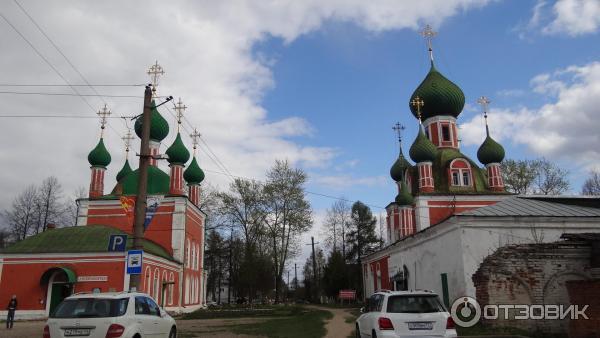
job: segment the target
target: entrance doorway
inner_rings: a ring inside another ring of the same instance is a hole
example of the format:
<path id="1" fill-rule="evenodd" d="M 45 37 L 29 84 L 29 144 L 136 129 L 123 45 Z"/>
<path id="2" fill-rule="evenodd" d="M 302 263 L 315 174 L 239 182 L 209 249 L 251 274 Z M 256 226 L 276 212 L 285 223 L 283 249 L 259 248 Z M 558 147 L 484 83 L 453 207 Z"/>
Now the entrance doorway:
<path id="1" fill-rule="evenodd" d="M 72 269 L 64 267 L 56 267 L 47 270 L 42 276 L 40 280 L 40 286 L 46 290 L 46 315 L 50 315 L 62 301 L 73 293 L 73 285 L 76 281 L 76 276 Z"/>

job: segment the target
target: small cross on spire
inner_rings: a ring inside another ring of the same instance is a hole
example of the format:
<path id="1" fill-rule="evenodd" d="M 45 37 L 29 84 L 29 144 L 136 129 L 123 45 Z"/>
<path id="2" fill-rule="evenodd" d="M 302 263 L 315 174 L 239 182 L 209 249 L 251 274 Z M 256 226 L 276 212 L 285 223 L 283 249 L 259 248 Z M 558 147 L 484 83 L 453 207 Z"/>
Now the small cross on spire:
<path id="1" fill-rule="evenodd" d="M 156 88 L 158 85 L 158 81 L 161 75 L 164 75 L 164 71 L 162 67 L 159 65 L 157 61 L 156 61 L 154 65 L 151 66 L 147 72 L 147 73 L 150 77 L 152 82 L 152 87 L 153 97 L 156 97 Z"/>
<path id="2" fill-rule="evenodd" d="M 489 130 L 487 116 L 488 104 L 492 102 L 486 97 L 484 96 L 480 96 L 482 97 L 478 98 L 477 103 L 481 105 L 483 109 L 484 116 L 486 129 L 486 135 L 490 136 L 489 135 Z"/>
<path id="3" fill-rule="evenodd" d="M 411 105 L 417 109 L 417 116 L 419 120 L 420 125 L 421 123 L 421 109 L 425 104 L 423 100 L 418 96 L 417 96 L 412 100 L 410 101 Z"/>
<path id="4" fill-rule="evenodd" d="M 180 128 L 182 117 L 183 117 L 183 113 L 187 108 L 183 103 L 180 97 L 179 100 L 177 104 L 175 105 L 174 110 L 176 111 L 178 126 L 178 133 Z"/>
<path id="5" fill-rule="evenodd" d="M 194 156 L 195 156 L 195 152 L 199 143 L 199 140 L 201 135 L 197 130 L 195 127 L 194 130 L 192 134 L 190 134 L 190 136 L 192 140 Z"/>
<path id="6" fill-rule="evenodd" d="M 107 117 L 111 115 L 111 111 L 108 109 L 106 103 L 103 108 L 97 112 L 97 114 L 100 118 L 101 128 L 101 137 L 103 137 L 103 132 L 107 123 Z"/>
<path id="7" fill-rule="evenodd" d="M 396 124 L 391 128 L 397 133 L 398 139 L 398 140 L 401 144 L 402 138 L 402 132 L 405 128 L 406 127 L 398 122 L 396 122 Z"/>
<path id="8" fill-rule="evenodd" d="M 130 129 L 128 129 L 127 134 L 121 139 L 124 141 L 126 149 L 125 148 L 127 157 L 128 155 L 129 149 L 131 145 L 131 143 L 134 139 L 134 137 L 133 137 Z"/>
<path id="9" fill-rule="evenodd" d="M 437 32 L 433 31 L 433 30 L 430 25 L 426 25 L 426 26 L 420 33 L 427 41 L 430 59 L 433 63 L 433 61 L 432 39 L 437 35 Z"/>

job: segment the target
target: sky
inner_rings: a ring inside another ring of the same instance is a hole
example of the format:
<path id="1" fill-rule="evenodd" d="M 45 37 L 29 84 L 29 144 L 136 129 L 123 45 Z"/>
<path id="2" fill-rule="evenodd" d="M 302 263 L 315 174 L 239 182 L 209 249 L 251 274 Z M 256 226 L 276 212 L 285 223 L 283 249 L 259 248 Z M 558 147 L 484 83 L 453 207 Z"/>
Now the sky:
<path id="1" fill-rule="evenodd" d="M 462 151 L 473 158 L 484 137 L 484 123 L 476 99 L 483 95 L 490 99 L 489 122 L 492 136 L 504 146 L 508 158 L 519 159 L 544 157 L 569 170 L 572 194 L 578 193 L 587 173 L 600 167 L 600 36 L 600 2 L 594 0 L 520 1 L 459 0 L 383 1 L 338 0 L 274 1 L 169 1 L 104 1 L 100 2 L 19 0 L 0 2 L 0 99 L 0 161 L 5 167 L 0 173 L 0 209 L 8 209 L 13 198 L 29 184 L 39 184 L 46 176 L 57 176 L 67 194 L 73 194 L 78 187 L 89 187 L 88 153 L 98 141 L 100 130 L 95 114 L 105 103 L 113 113 L 103 138 L 113 158 L 106 175 L 105 188 L 111 190 L 126 156 L 121 138 L 133 123 L 117 117 L 141 114 L 143 85 L 150 81 L 145 72 L 156 60 L 165 70 L 158 87 L 158 95 L 180 97 L 187 107 L 182 133 L 184 141 L 191 149 L 190 132 L 195 127 L 203 136 L 197 154 L 208 184 L 225 189 L 231 180 L 226 173 L 260 180 L 276 159 L 286 159 L 309 174 L 307 188 L 315 219 L 313 230 L 302 238 L 307 244 L 311 235 L 318 237 L 325 211 L 335 200 L 319 194 L 366 202 L 377 215 L 395 196 L 395 185 L 388 173 L 399 151 L 392 125 L 398 121 L 405 126 L 403 147 L 407 151 L 417 132 L 417 122 L 408 109 L 408 99 L 429 70 L 426 42 L 418 33 L 428 23 L 439 33 L 433 40 L 435 67 L 464 90 L 467 104 L 458 119 Z M 172 127 L 161 148 L 165 150 L 175 138 L 177 126 L 168 103 L 160 110 Z M 22 117 L 30 116 L 84 116 L 90 118 Z M 28 95 L 14 92 L 69 94 L 65 95 Z M 296 262 L 302 263 L 308 252 L 308 245 Z M 133 153 L 129 161 L 138 163 Z M 131 149 L 140 147 L 137 139 Z M 167 172 L 166 162 L 159 165 Z"/>

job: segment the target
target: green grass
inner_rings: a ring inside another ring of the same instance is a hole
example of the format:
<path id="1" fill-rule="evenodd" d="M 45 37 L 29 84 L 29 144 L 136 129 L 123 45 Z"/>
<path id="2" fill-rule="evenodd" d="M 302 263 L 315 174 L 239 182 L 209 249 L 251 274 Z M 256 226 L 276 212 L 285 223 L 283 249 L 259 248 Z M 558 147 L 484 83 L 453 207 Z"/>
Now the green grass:
<path id="1" fill-rule="evenodd" d="M 246 306 L 227 306 L 205 309 L 201 309 L 188 314 L 183 315 L 180 319 L 186 320 L 189 319 L 202 319 L 225 318 L 259 317 L 285 317 L 298 315 L 303 311 L 302 307 L 293 305 L 294 306 L 284 305 L 261 305 L 252 307 Z"/>
<path id="2" fill-rule="evenodd" d="M 331 318 L 332 314 L 328 311 L 323 310 L 301 309 L 301 312 L 297 313 L 289 318 L 280 318 L 267 320 L 266 322 L 260 323 L 238 325 L 231 328 L 231 331 L 237 334 L 262 335 L 271 338 L 318 338 L 322 337 L 326 334 L 325 321 Z"/>

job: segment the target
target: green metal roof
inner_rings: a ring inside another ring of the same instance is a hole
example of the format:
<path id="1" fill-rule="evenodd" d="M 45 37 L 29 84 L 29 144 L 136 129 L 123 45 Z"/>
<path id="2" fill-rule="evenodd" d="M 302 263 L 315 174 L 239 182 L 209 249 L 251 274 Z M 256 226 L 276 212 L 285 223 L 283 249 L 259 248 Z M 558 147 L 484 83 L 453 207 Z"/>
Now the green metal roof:
<path id="1" fill-rule="evenodd" d="M 205 175 L 203 171 L 199 166 L 197 162 L 195 155 L 192 160 L 192 161 L 188 167 L 184 172 L 184 178 L 188 184 L 197 184 L 201 183 L 204 179 Z"/>
<path id="2" fill-rule="evenodd" d="M 169 131 L 169 127 L 168 123 L 157 110 L 154 100 L 152 100 L 151 105 L 153 107 L 151 110 L 151 118 L 150 135 L 150 139 L 156 141 L 160 142 L 167 136 Z M 134 125 L 134 129 L 137 136 L 141 138 L 142 130 L 142 115 L 136 121 Z"/>
<path id="3" fill-rule="evenodd" d="M 123 178 L 132 172 L 132 169 L 129 164 L 128 160 L 127 158 L 121 170 L 117 173 L 116 178 L 117 182 L 121 181 L 122 177 Z"/>
<path id="4" fill-rule="evenodd" d="M 405 182 L 403 180 L 400 184 L 400 190 L 398 194 L 395 199 L 396 204 L 400 206 L 412 205 L 414 203 L 414 199 L 407 186 Z"/>
<path id="5" fill-rule="evenodd" d="M 492 163 L 500 163 L 504 159 L 505 153 L 504 148 L 498 143 L 494 140 L 488 135 L 477 151 L 477 156 L 480 162 L 485 165 Z"/>
<path id="6" fill-rule="evenodd" d="M 168 194 L 170 181 L 169 175 L 165 173 L 160 169 L 155 166 L 148 166 L 147 193 L 150 194 Z M 127 195 L 137 195 L 139 176 L 139 169 L 136 169 L 126 176 L 120 182 L 122 190 L 120 194 Z"/>
<path id="7" fill-rule="evenodd" d="M 433 161 L 436 155 L 437 151 L 436 147 L 428 138 L 423 131 L 422 126 L 419 126 L 419 131 L 409 151 L 409 154 L 412 160 L 416 163 L 424 162 L 429 161 Z"/>
<path id="8" fill-rule="evenodd" d="M 88 157 L 88 161 L 90 165 L 104 168 L 109 165 L 111 161 L 111 157 L 105 146 L 102 138 L 100 138 L 99 142 L 93 150 L 89 153 Z"/>
<path id="9" fill-rule="evenodd" d="M 403 179 L 406 169 L 411 167 L 411 163 L 407 161 L 402 152 L 402 149 L 400 149 L 399 155 L 397 159 L 394 163 L 390 170 L 390 175 L 394 181 L 398 182 L 399 181 L 403 180 Z"/>
<path id="10" fill-rule="evenodd" d="M 168 155 L 168 162 L 172 164 L 179 164 L 183 165 L 189 160 L 190 154 L 183 143 L 181 138 L 180 133 L 177 133 L 176 139 L 170 147 L 166 151 L 166 155 Z"/>
<path id="11" fill-rule="evenodd" d="M 435 67 L 431 61 L 431 67 L 429 72 L 425 78 L 412 95 L 409 101 L 409 107 L 414 115 L 418 117 L 416 108 L 410 102 L 418 96 L 425 103 L 421 109 L 421 118 L 424 120 L 433 116 L 446 115 L 457 117 L 461 112 L 465 103 L 465 99 L 464 94 L 460 88 L 441 74 Z"/>
<path id="12" fill-rule="evenodd" d="M 3 249 L 0 253 L 9 254 L 59 253 L 79 253 L 102 252 L 108 252 L 108 246 L 110 235 L 127 234 L 118 229 L 107 226 L 99 225 L 89 225 L 87 226 L 79 226 L 59 228 L 48 230 L 36 235 L 31 236 L 8 247 Z M 142 240 L 144 250 L 151 254 L 175 261 L 168 251 L 156 243 L 149 240 Z M 130 234 L 128 237 L 127 249 L 131 249 L 133 240 Z"/>

